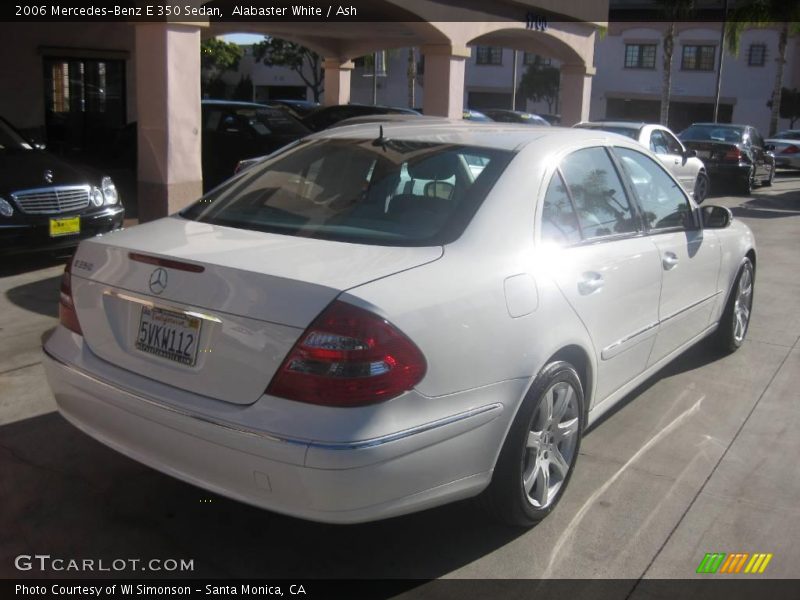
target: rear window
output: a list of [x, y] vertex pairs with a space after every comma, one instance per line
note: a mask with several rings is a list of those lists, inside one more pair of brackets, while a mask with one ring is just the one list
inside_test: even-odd
[[439, 245], [452, 241], [460, 235], [513, 156], [509, 151], [459, 145], [391, 140], [347, 140], [335, 139], [303, 143], [241, 173], [180, 213], [186, 218], [212, 224], [298, 236], [368, 244], [408, 246]]
[[301, 136], [309, 133], [308, 129], [282, 108], [247, 107], [213, 107], [205, 110], [204, 121], [206, 131], [247, 131], [259, 137], [274, 134], [296, 134]]
[[743, 130], [730, 127], [722, 127], [711, 125], [692, 125], [681, 133], [678, 137], [682, 140], [699, 141], [712, 141], [732, 143], [737, 143], [742, 142]]

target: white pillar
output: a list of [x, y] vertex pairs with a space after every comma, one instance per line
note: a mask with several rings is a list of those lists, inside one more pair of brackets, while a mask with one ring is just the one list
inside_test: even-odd
[[189, 24], [147, 23], [136, 25], [136, 99], [138, 126], [138, 203], [140, 221], [152, 220], [176, 212], [199, 198], [202, 193], [201, 101], [200, 81], [200, 27]]
[[561, 125], [570, 126], [582, 121], [588, 121], [591, 98], [591, 83], [595, 70], [592, 66], [588, 68], [582, 65], [566, 65], [561, 65], [560, 76], [560, 101]]
[[445, 45], [422, 46], [421, 51], [424, 56], [424, 84], [423, 111], [425, 115], [441, 116], [456, 119], [461, 119], [463, 115], [465, 60], [471, 55], [470, 48]]
[[350, 101], [351, 87], [351, 74], [355, 64], [351, 61], [338, 58], [326, 58], [323, 63], [325, 71], [324, 86], [324, 105], [328, 106], [342, 104], [348, 104]]

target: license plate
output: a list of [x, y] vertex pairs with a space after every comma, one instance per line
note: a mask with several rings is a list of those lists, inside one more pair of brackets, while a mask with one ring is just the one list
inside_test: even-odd
[[711, 157], [711, 152], [706, 150], [699, 150], [701, 151], [697, 151], [697, 156], [702, 159], [706, 159]]
[[67, 235], [80, 234], [80, 216], [75, 217], [65, 218], [51, 218], [49, 221], [49, 229], [50, 237], [57, 237]]
[[154, 307], [142, 307], [135, 348], [140, 351], [171, 361], [188, 366], [194, 366], [197, 358], [201, 325], [200, 319], [177, 312]]

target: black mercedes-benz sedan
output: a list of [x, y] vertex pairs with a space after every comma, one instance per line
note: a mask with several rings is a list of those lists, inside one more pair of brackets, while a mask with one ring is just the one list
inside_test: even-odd
[[121, 228], [123, 223], [124, 211], [120, 196], [111, 178], [72, 164], [35, 146], [0, 116], [0, 254], [35, 251], [60, 250], [75, 246], [82, 239]]
[[733, 183], [742, 194], [749, 195], [756, 183], [767, 186], [772, 185], [775, 169], [775, 156], [769, 151], [773, 148], [766, 143], [756, 128], [749, 125], [710, 123], [694, 123], [678, 135], [685, 147], [696, 151], [697, 157], [703, 161], [712, 183]]

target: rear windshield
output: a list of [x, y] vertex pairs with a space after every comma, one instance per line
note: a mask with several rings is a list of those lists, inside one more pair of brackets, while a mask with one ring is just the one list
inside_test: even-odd
[[722, 127], [711, 125], [692, 125], [681, 133], [678, 137], [682, 140], [701, 141], [715, 141], [733, 143], [739, 143], [742, 139], [743, 130], [730, 127]]
[[407, 246], [441, 245], [454, 240], [460, 235], [512, 157], [509, 151], [449, 144], [386, 140], [337, 140], [305, 142], [241, 173], [213, 191], [180, 214], [186, 218], [212, 224], [298, 236], [368, 244]]
[[278, 107], [274, 108], [242, 106], [211, 106], [204, 111], [205, 131], [246, 131], [258, 137], [264, 137], [274, 134], [296, 134], [301, 136], [310, 133], [306, 127], [289, 114], [288, 110]]

